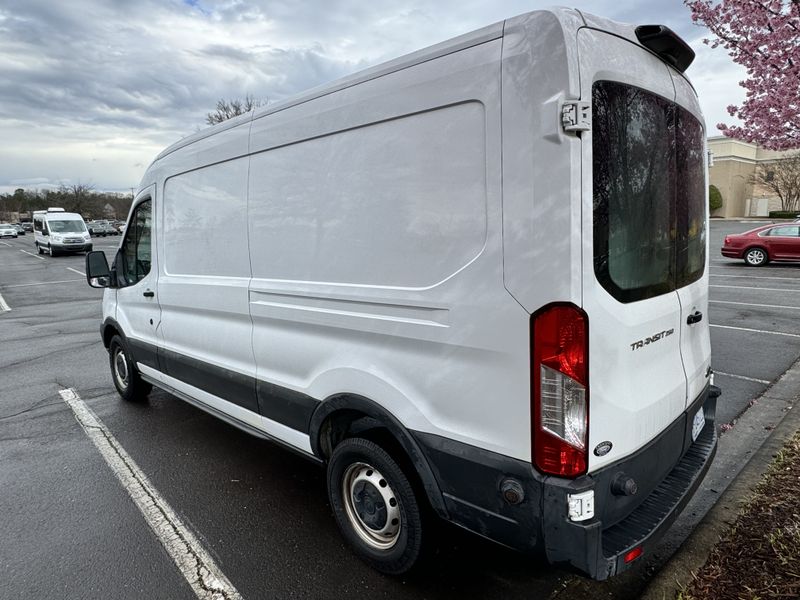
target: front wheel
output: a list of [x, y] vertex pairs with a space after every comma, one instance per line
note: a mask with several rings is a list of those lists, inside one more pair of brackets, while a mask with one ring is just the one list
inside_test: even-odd
[[119, 335], [115, 335], [109, 345], [109, 356], [113, 382], [120, 396], [127, 401], [143, 400], [152, 389], [150, 384], [142, 380], [130, 355], [123, 340]]
[[768, 261], [768, 256], [765, 250], [761, 248], [751, 248], [746, 252], [744, 256], [744, 260], [748, 265], [753, 266], [761, 266], [765, 265]]
[[340, 530], [355, 554], [374, 569], [389, 575], [403, 574], [412, 568], [422, 552], [423, 534], [422, 504], [418, 499], [408, 478], [394, 459], [381, 447], [369, 440], [361, 438], [351, 438], [343, 441], [334, 449], [327, 470], [327, 484], [330, 503]]

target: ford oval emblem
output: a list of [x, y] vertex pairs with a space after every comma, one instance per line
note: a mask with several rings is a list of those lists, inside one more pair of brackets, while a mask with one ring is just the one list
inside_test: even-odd
[[609, 453], [612, 448], [612, 442], [608, 441], [603, 441], [595, 447], [594, 451], [593, 451], [596, 456], [600, 457], [604, 456]]

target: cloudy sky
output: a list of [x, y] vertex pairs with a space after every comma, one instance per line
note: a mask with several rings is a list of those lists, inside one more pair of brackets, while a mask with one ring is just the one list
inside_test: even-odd
[[[0, 0], [0, 193], [20, 187], [41, 189], [63, 183], [92, 183], [97, 189], [128, 191], [137, 185], [148, 164], [162, 148], [204, 126], [205, 114], [212, 110], [219, 98], [243, 97], [246, 93], [274, 101], [378, 63], [511, 16], [554, 4], [538, 0], [145, 0]], [[659, 23], [668, 25], [692, 45], [698, 56], [688, 73], [698, 90], [711, 134], [719, 121], [731, 122], [724, 108], [744, 98], [737, 82], [745, 77], [744, 70], [732, 63], [723, 49], [713, 50], [701, 43], [706, 30], [692, 24], [687, 10], [680, 0], [575, 0], [572, 6], [595, 14], [637, 24]]]

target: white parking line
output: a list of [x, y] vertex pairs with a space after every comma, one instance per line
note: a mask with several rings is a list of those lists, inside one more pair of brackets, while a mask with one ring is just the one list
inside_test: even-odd
[[67, 267], [66, 269], [73, 272], [83, 276], [85, 276], [85, 273], [81, 271], [77, 270], [73, 268]]
[[33, 257], [41, 260], [45, 260], [45, 258], [36, 254], [34, 254], [25, 250], [20, 250], [20, 252], [22, 252]]
[[736, 379], [758, 383], [766, 385], [769, 385], [771, 382], [767, 380], [763, 380], [734, 374], [726, 373], [714, 370], [714, 376], [722, 376]]
[[4, 313], [5, 312], [11, 311], [11, 309], [3, 297], [1, 293], [0, 295], [0, 314]]
[[7, 246], [11, 247], [11, 244], [10, 244], [6, 242], [0, 242], [1, 243]]
[[709, 300], [709, 303], [739, 305], [746, 306], [759, 307], [772, 308], [794, 310], [800, 310], [800, 307], [794, 306], [776, 305], [766, 304], [750, 303], [730, 301]]
[[762, 330], [747, 328], [730, 326], [711, 324], [710, 323], [708, 327], [750, 332], [782, 336], [797, 338], [800, 338], [800, 334], [796, 334], [781, 332]]
[[765, 291], [792, 292], [796, 292], [799, 291], [794, 289], [788, 288], [767, 288], [751, 286], [720, 285], [716, 284], [710, 284], [709, 287], [712, 288], [720, 288], [743, 289], [751, 289]]
[[738, 275], [714, 274], [710, 274], [711, 277], [741, 278], [753, 279], [782, 280], [796, 281], [796, 282], [800, 283], [800, 277], [796, 278], [790, 277], [780, 277], [760, 276]]
[[176, 513], [163, 498], [145, 475], [101, 421], [72, 388], [58, 391], [62, 398], [71, 409], [76, 419], [127, 492], [198, 598], [212, 600], [241, 600], [241, 596], [193, 534], [182, 522]]
[[65, 280], [55, 281], [41, 282], [21, 284], [4, 285], [2, 286], [4, 289], [24, 287], [40, 286], [57, 284], [73, 282], [85, 282], [85, 279], [74, 279], [70, 280]]

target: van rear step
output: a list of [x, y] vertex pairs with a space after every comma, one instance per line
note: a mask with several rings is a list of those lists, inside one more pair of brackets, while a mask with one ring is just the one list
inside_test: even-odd
[[625, 563], [624, 558], [630, 551], [648, 543], [651, 538], [658, 539], [677, 517], [688, 502], [699, 485], [710, 465], [717, 448], [717, 436], [714, 421], [709, 421], [678, 463], [667, 476], [629, 516], [603, 532], [602, 537], [602, 554], [608, 562], [608, 577], [628, 568], [631, 563]]

